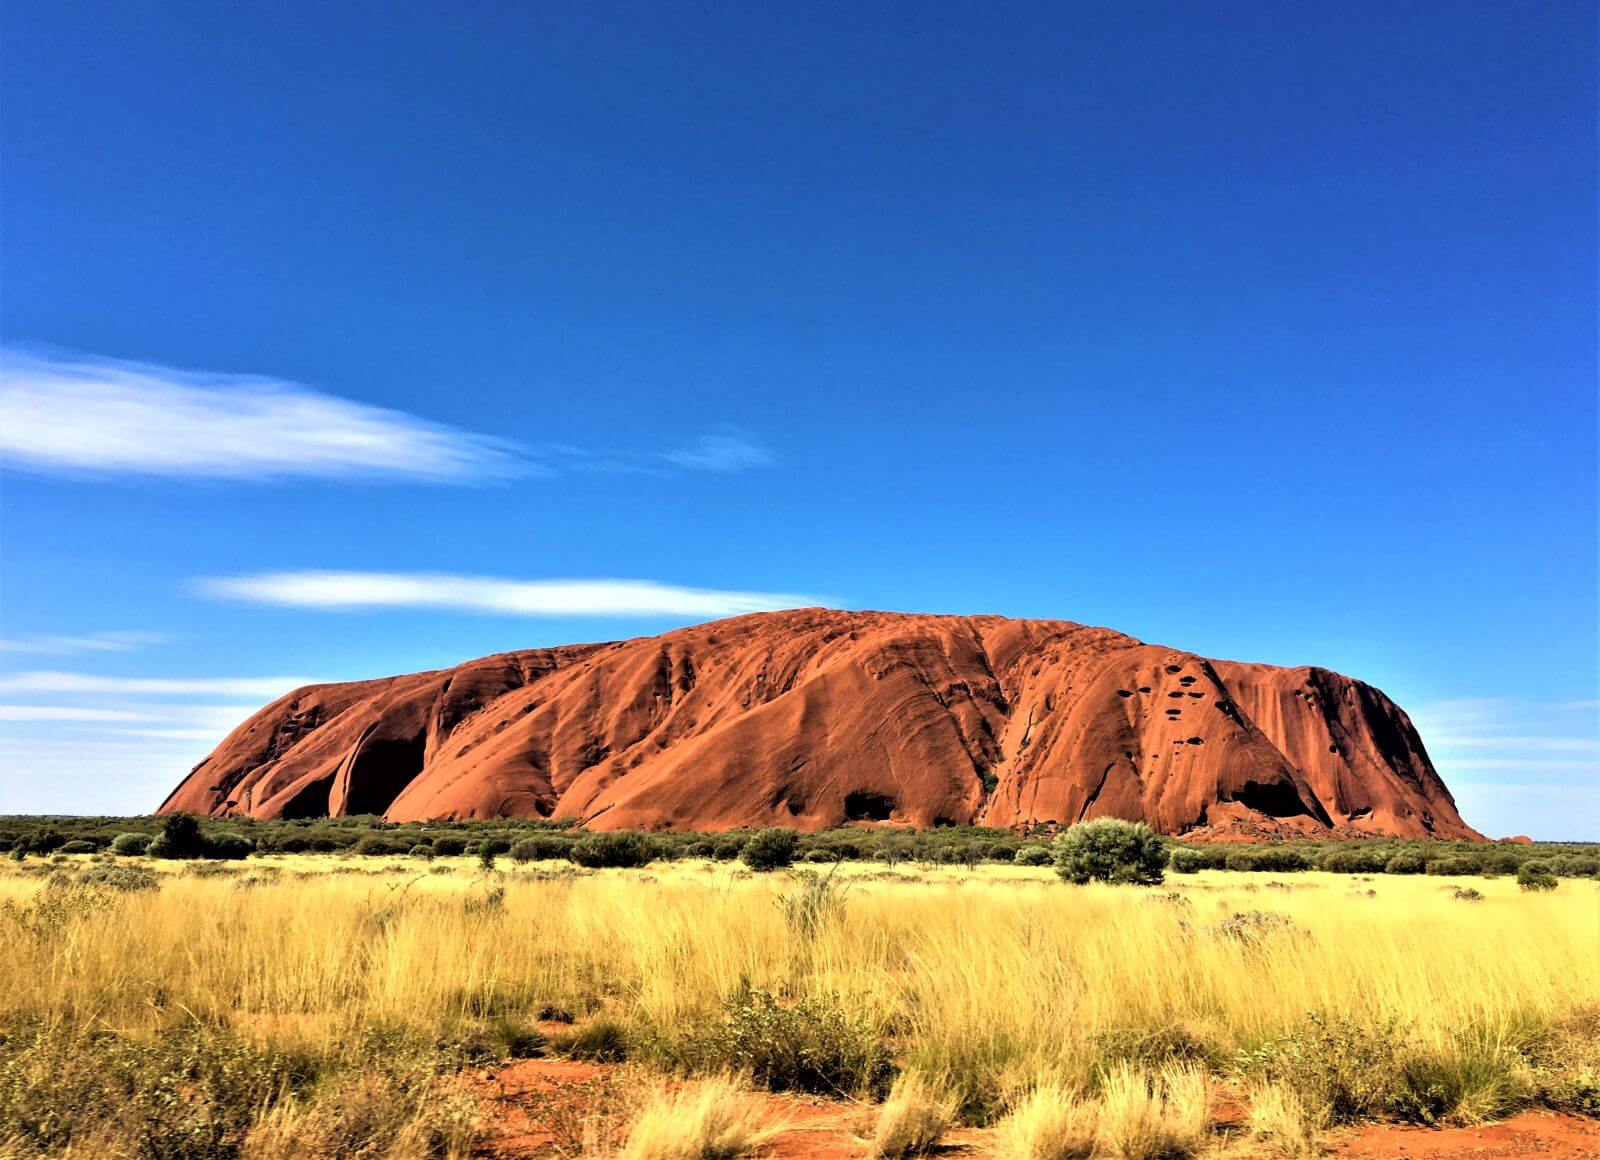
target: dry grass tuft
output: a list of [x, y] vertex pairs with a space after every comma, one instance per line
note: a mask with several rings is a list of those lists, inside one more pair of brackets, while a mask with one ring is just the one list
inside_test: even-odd
[[1092, 1104], [1084, 1103], [1062, 1085], [1052, 1083], [1038, 1086], [1028, 1092], [996, 1126], [995, 1150], [999, 1160], [1086, 1160], [1093, 1155], [1096, 1143], [1097, 1110]]
[[1185, 1065], [1170, 1065], [1153, 1072], [1122, 1064], [1110, 1071], [1105, 1078], [1099, 1108], [1099, 1138], [1106, 1153], [1121, 1160], [1176, 1160], [1198, 1154], [1209, 1139], [1210, 1094], [1204, 1075], [1196, 1068]]
[[723, 1076], [661, 1089], [648, 1098], [634, 1120], [619, 1156], [620, 1160], [732, 1160], [749, 1155], [774, 1135], [778, 1127], [765, 1120], [762, 1100], [732, 1078]]
[[1269, 1149], [1273, 1154], [1296, 1158], [1316, 1156], [1320, 1153], [1319, 1136], [1328, 1125], [1330, 1112], [1326, 1105], [1304, 1096], [1291, 1086], [1280, 1082], [1259, 1085], [1250, 1093], [1248, 1122], [1251, 1139], [1258, 1146]]
[[241, 1160], [301, 1160], [305, 1157], [361, 1156], [389, 1160], [451, 1160], [468, 1156], [475, 1133], [473, 1106], [463, 1096], [436, 1084], [419, 1098], [407, 1099], [380, 1075], [365, 1074], [336, 1085], [313, 1100], [284, 1100], [267, 1109], [249, 1130], [240, 1153]]
[[892, 1160], [925, 1154], [935, 1146], [954, 1121], [958, 1101], [953, 1094], [937, 1086], [919, 1072], [906, 1072], [899, 1076], [879, 1112], [870, 1143], [870, 1156]]

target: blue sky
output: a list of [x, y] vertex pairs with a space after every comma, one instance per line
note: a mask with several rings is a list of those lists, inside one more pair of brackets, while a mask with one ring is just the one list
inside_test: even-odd
[[1074, 618], [1221, 657], [1325, 665], [1377, 683], [1412, 711], [1469, 820], [1491, 834], [1600, 838], [1596, 671], [1596, 16], [1590, 3], [640, 5], [55, 3], [7, 0], [0, 7], [0, 362], [0, 811], [129, 812], [148, 809], [227, 728], [287, 682], [417, 670], [509, 648], [649, 633], [729, 612], [809, 601], [856, 607]]

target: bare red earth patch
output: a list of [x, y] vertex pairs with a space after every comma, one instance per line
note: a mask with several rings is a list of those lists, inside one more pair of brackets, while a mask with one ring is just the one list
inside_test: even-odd
[[[519, 1061], [498, 1070], [471, 1073], [466, 1082], [484, 1106], [486, 1135], [474, 1154], [487, 1160], [577, 1157], [584, 1147], [587, 1124], [609, 1124], [613, 1130], [625, 1121], [633, 1105], [639, 1074], [623, 1066], [541, 1059]], [[1600, 1158], [1600, 1122], [1548, 1112], [1527, 1112], [1501, 1123], [1469, 1128], [1441, 1129], [1378, 1125], [1330, 1133], [1325, 1154], [1350, 1160], [1492, 1160], [1521, 1157]], [[868, 1105], [785, 1094], [764, 1095], [772, 1122], [784, 1125], [781, 1134], [760, 1154], [768, 1160], [862, 1160], [868, 1153], [860, 1138], [870, 1133], [876, 1110]], [[994, 1156], [992, 1131], [961, 1128], [948, 1135], [939, 1155], [974, 1158]], [[1238, 1129], [1244, 1110], [1238, 1102], [1227, 1098], [1220, 1104], [1216, 1127]], [[1235, 1145], [1222, 1153], [1231, 1160], [1251, 1160], [1258, 1155], [1247, 1145]]]

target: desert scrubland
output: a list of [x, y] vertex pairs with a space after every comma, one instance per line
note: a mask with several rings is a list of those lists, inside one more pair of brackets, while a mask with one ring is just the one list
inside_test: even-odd
[[[8, 1155], [160, 1156], [467, 1155], [490, 1129], [470, 1076], [516, 1057], [574, 1058], [630, 1069], [629, 1099], [596, 1104], [555, 1127], [547, 1154], [631, 1149], [630, 1155], [736, 1155], [763, 1139], [763, 1112], [747, 1091], [792, 1091], [855, 1103], [864, 1119], [862, 1149], [892, 1152], [947, 1124], [984, 1126], [987, 1146], [1017, 1155], [1306, 1154], [1339, 1125], [1377, 1121], [1473, 1124], [1537, 1105], [1593, 1116], [1600, 1108], [1600, 896], [1592, 879], [1525, 891], [1511, 878], [1210, 872], [1169, 876], [1162, 886], [1067, 885], [1047, 867], [845, 863], [758, 875], [736, 864], [693, 859], [598, 872], [562, 863], [295, 855], [226, 863], [71, 857], [8, 862], [0, 873], [0, 1148]], [[1219, 1129], [1217, 1107], [1230, 1101], [1244, 1110]]]

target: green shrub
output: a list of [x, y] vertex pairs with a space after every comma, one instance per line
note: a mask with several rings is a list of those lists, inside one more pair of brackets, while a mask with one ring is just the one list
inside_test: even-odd
[[996, 843], [989, 846], [987, 850], [987, 859], [999, 863], [1010, 863], [1014, 861], [1017, 848], [1003, 843]]
[[189, 859], [203, 857], [206, 852], [206, 843], [197, 819], [191, 815], [177, 812], [165, 818], [161, 832], [157, 834], [146, 851], [152, 857], [166, 859]]
[[740, 858], [746, 866], [755, 871], [764, 872], [787, 867], [793, 863], [798, 842], [798, 836], [793, 830], [772, 828], [762, 830], [751, 836], [740, 852]]
[[1013, 860], [1015, 864], [1025, 866], [1041, 866], [1050, 864], [1053, 860], [1051, 851], [1049, 847], [1041, 844], [1022, 845], [1017, 851]]
[[838, 853], [829, 849], [820, 848], [807, 851], [801, 860], [808, 863], [837, 863], [839, 859]]
[[1480, 869], [1480, 863], [1478, 859], [1462, 855], [1451, 855], [1430, 860], [1426, 866], [1426, 874], [1434, 876], [1467, 876], [1476, 875]]
[[1167, 852], [1159, 836], [1146, 824], [1107, 818], [1074, 825], [1055, 840], [1056, 872], [1065, 881], [1082, 884], [1092, 881], [1138, 885], [1153, 885], [1163, 881]]
[[408, 848], [405, 844], [385, 836], [370, 834], [359, 839], [350, 850], [356, 856], [393, 856], [407, 852]]
[[1207, 868], [1208, 859], [1203, 856], [1200, 851], [1181, 846], [1174, 846], [1170, 851], [1168, 857], [1168, 869], [1181, 874], [1192, 874]]
[[151, 843], [151, 836], [141, 832], [126, 832], [116, 836], [111, 843], [109, 849], [114, 854], [122, 856], [139, 856], [146, 853]]
[[741, 833], [725, 835], [715, 841], [714, 854], [716, 859], [725, 861], [737, 859], [750, 835]]
[[1520, 853], [1509, 850], [1498, 850], [1485, 855], [1481, 859], [1482, 873], [1490, 875], [1516, 874], [1525, 858]]
[[31, 835], [27, 840], [27, 847], [29, 852], [37, 854], [49, 854], [57, 851], [67, 841], [60, 833], [50, 828], [46, 828]]
[[657, 843], [645, 834], [629, 831], [590, 833], [573, 844], [569, 855], [572, 861], [587, 868], [622, 868], [643, 866], [656, 859], [658, 852]]
[[1548, 891], [1556, 889], [1559, 883], [1557, 878], [1551, 871], [1548, 863], [1538, 860], [1531, 860], [1523, 863], [1517, 872], [1516, 879], [1518, 885], [1523, 891], [1534, 892]]
[[433, 848], [436, 855], [454, 857], [465, 853], [466, 845], [465, 841], [459, 837], [445, 836], [434, 839]]
[[1289, 873], [1305, 871], [1312, 868], [1312, 862], [1305, 852], [1291, 847], [1279, 845], [1267, 845], [1253, 850], [1253, 869], [1257, 871], [1276, 873]]
[[1376, 874], [1384, 872], [1391, 855], [1386, 849], [1352, 846], [1329, 850], [1322, 855], [1318, 867], [1326, 872], [1353, 874]]
[[510, 848], [509, 855], [514, 862], [523, 863], [534, 861], [560, 860], [567, 858], [573, 843], [564, 838], [542, 834], [537, 834], [517, 842]]
[[1384, 873], [1402, 875], [1419, 874], [1424, 872], [1426, 864], [1424, 860], [1420, 855], [1406, 851], [1402, 851], [1391, 857], [1384, 867]]
[[849, 1014], [834, 995], [809, 995], [788, 1006], [770, 992], [744, 985], [726, 1000], [721, 1022], [684, 1045], [696, 1070], [720, 1070], [749, 1074], [756, 1084], [774, 1091], [799, 1091], [837, 1096], [882, 1095], [894, 1073], [888, 1053], [867, 1021]]
[[230, 860], [240, 860], [248, 857], [254, 850], [254, 844], [248, 839], [236, 833], [225, 832], [216, 835], [206, 843], [206, 853], [208, 857]]
[[1592, 856], [1573, 854], [1562, 854], [1550, 860], [1551, 872], [1560, 877], [1594, 877], [1600, 874], [1600, 860]]
[[710, 859], [715, 857], [715, 844], [709, 841], [699, 841], [688, 844], [684, 852], [687, 857], [702, 859]]
[[264, 1105], [291, 1093], [307, 1090], [316, 1074], [307, 1060], [254, 1046], [210, 1028], [166, 1033], [150, 1040], [101, 1033], [83, 1035], [52, 1029], [6, 1029], [6, 1064], [0, 1067], [0, 1125], [4, 1125], [5, 1140], [0, 1149], [8, 1155], [111, 1154], [160, 1160], [227, 1160], [238, 1155], [238, 1142]]
[[94, 842], [80, 839], [68, 841], [58, 848], [58, 853], [71, 855], [96, 853], [98, 848]]
[[1414, 1050], [1403, 1057], [1384, 1102], [1386, 1110], [1398, 1119], [1431, 1125], [1454, 1121], [1477, 1122], [1497, 1118], [1514, 1107], [1521, 1094], [1521, 1086], [1506, 1063], [1483, 1052], [1459, 1052], [1440, 1050]]
[[412, 846], [408, 853], [411, 856], [420, 858], [424, 860], [432, 860], [436, 855], [434, 847], [424, 843], [419, 843]]
[[1340, 1124], [1368, 1118], [1380, 1110], [1393, 1073], [1396, 1045], [1405, 1039], [1404, 1028], [1393, 1022], [1369, 1027], [1344, 1017], [1330, 1017], [1313, 1012], [1302, 1029], [1235, 1057], [1235, 1070], [1247, 1076], [1289, 1086], [1310, 1106], [1327, 1108], [1331, 1123]]

